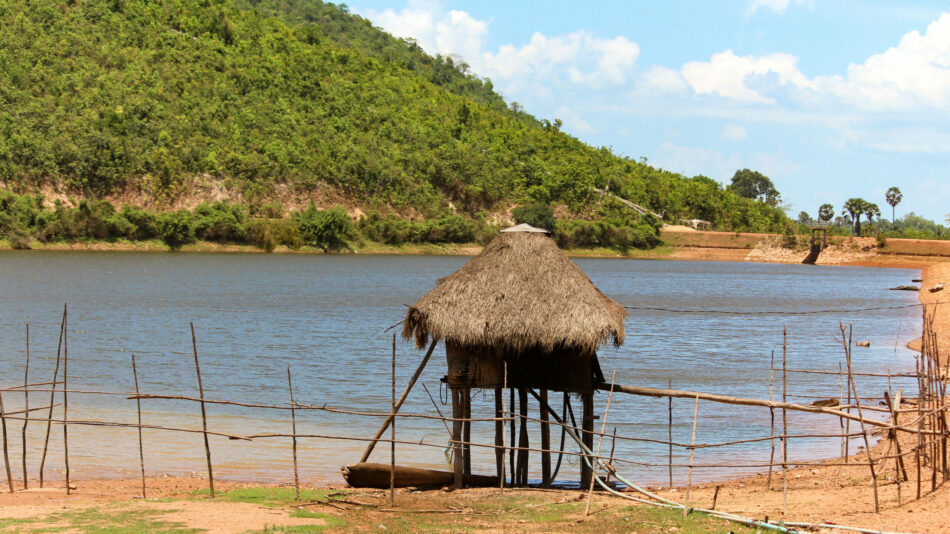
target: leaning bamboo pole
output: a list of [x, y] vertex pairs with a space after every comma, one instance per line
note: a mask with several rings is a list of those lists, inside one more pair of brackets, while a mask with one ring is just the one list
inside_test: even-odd
[[[602, 447], [604, 433], [606, 429], [606, 424], [612, 397], [612, 390], [608, 395], [608, 397], [602, 422], [601, 434], [598, 440], [598, 444], [595, 454], [595, 458], [600, 458], [601, 447]], [[585, 508], [585, 516], [589, 515], [595, 481], [597, 474], [598, 463], [592, 466], [590, 487], [589, 485], [587, 502]], [[546, 394], [539, 397], [539, 405], [541, 405], [541, 411], [546, 415], [547, 411], [542, 407], [547, 404]], [[616, 371], [614, 371], [611, 380], [612, 385], [615, 379]]]
[[293, 436], [292, 441], [292, 456], [294, 476], [295, 496], [296, 501], [300, 501], [300, 490], [298, 466], [297, 447], [297, 430], [295, 412], [295, 404], [292, 381], [290, 366], [287, 366], [287, 372], [288, 388], [290, 400], [291, 427]]
[[439, 340], [433, 339], [425, 355], [403, 392], [392, 411], [387, 417], [374, 437], [369, 443], [360, 460], [360, 463], [367, 461], [374, 448], [376, 443], [384, 433], [388, 426], [394, 419], [398, 411], [408, 396], [409, 393], [421, 374], [430, 358]]
[[[612, 390], [635, 395], [657, 397], [696, 398], [697, 396], [702, 400], [737, 405], [756, 406], [776, 408], [784, 408], [789, 410], [832, 415], [855, 421], [862, 421], [866, 424], [884, 428], [890, 427], [890, 423], [867, 419], [834, 409], [828, 407], [746, 398], [692, 391], [666, 389], [624, 385], [616, 384], [612, 386], [602, 382], [595, 388], [604, 391]], [[897, 427], [900, 431], [911, 432], [907, 427]]]
[[[390, 425], [391, 436], [390, 475], [390, 507], [395, 507], [395, 482], [396, 460], [395, 444], [396, 438], [396, 421], [394, 417]], [[396, 388], [396, 334], [393, 332], [392, 339], [391, 376], [391, 410], [395, 415], [396, 409], [396, 398], [395, 394]], [[295, 479], [296, 477], [296, 450], [295, 452]], [[299, 501], [299, 485], [297, 497]]]
[[70, 480], [69, 450], [68, 443], [68, 339], [68, 309], [64, 304], [63, 348], [63, 378], [62, 382], [63, 386], [63, 446], [65, 470], [65, 481], [66, 495], [70, 495], [71, 491]]
[[865, 447], [865, 451], [868, 457], [868, 462], [871, 474], [874, 494], [875, 513], [879, 513], [880, 509], [878, 487], [878, 483], [875, 471], [874, 462], [865, 425], [859, 396], [853, 376], [850, 374], [852, 370], [851, 347], [851, 331], [849, 328], [847, 337], [843, 324], [839, 323], [839, 327], [841, 331], [848, 371], [849, 371], [849, 379], [854, 396], [856, 400], [858, 413], [861, 418], [861, 426]]
[[[144, 463], [143, 433], [142, 426], [142, 422], [141, 399], [136, 399], [138, 429], [138, 442], [142, 492], [142, 498], [146, 500], [146, 479]], [[135, 389], [137, 394], [139, 393], [139, 383], [137, 374], [135, 354], [131, 354], [131, 360], [132, 370]]]
[[202, 431], [207, 463], [207, 467], [209, 482], [209, 493], [211, 499], [215, 498], [214, 479], [213, 474], [211, 454], [208, 436], [207, 425], [207, 416], [204, 402], [203, 401], [204, 394], [197, 349], [196, 340], [193, 323], [190, 324], [193, 349], [194, 360], [199, 391], [199, 397], [203, 400], [200, 402], [202, 422]]
[[53, 386], [50, 389], [50, 394], [49, 411], [48, 415], [43, 448], [39, 469], [39, 484], [42, 489], [44, 485], [44, 470], [51, 428], [51, 423], [53, 410], [53, 406], [55, 402], [56, 385], [61, 359], [61, 354], [63, 331], [65, 326], [66, 312], [65, 304], [60, 329], [55, 366], [52, 382]]

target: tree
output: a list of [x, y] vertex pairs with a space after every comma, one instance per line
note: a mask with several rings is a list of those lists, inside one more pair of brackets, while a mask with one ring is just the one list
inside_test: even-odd
[[326, 252], [340, 250], [347, 247], [347, 240], [353, 235], [353, 227], [345, 210], [338, 206], [325, 210], [318, 210], [312, 202], [307, 209], [295, 214], [294, 219], [305, 242], [310, 245], [319, 247]]
[[873, 223], [872, 218], [876, 216], [879, 218], [881, 214], [879, 206], [875, 203], [866, 202], [864, 208], [863, 213], [866, 215], [869, 225]]
[[819, 220], [823, 222], [827, 222], [831, 220], [834, 216], [834, 207], [830, 204], [825, 203], [821, 205], [819, 209], [818, 216]]
[[737, 170], [731, 180], [731, 184], [728, 188], [740, 196], [747, 198], [763, 201], [772, 206], [776, 206], [780, 200], [780, 194], [770, 179], [766, 176], [757, 171], [753, 171], [746, 168], [746, 169]]
[[556, 219], [553, 209], [546, 203], [535, 202], [527, 205], [517, 207], [512, 210], [512, 215], [516, 223], [523, 223], [553, 232], [555, 228]]
[[892, 208], [892, 223], [896, 222], [895, 221], [894, 208], [901, 202], [902, 198], [902, 194], [899, 188], [895, 186], [888, 189], [885, 195], [886, 201]]
[[801, 224], [809, 224], [812, 220], [810, 216], [807, 212], [803, 211], [802, 210], [798, 216], [798, 222]]
[[191, 215], [187, 210], [180, 210], [178, 211], [165, 214], [161, 220], [161, 239], [172, 251], [179, 250], [183, 245], [195, 242], [195, 233]]
[[853, 235], [860, 235], [860, 217], [865, 212], [865, 208], [868, 204], [868, 202], [860, 198], [850, 198], [844, 203], [843, 208], [842, 215], [848, 215], [853, 224]]

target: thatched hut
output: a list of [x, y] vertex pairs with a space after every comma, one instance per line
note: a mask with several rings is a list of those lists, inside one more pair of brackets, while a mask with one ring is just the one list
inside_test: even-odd
[[[424, 348], [430, 341], [445, 340], [448, 368], [446, 381], [453, 394], [453, 412], [457, 417], [470, 418], [470, 388], [490, 388], [495, 390], [496, 417], [502, 413], [501, 388], [508, 387], [518, 391], [522, 416], [527, 414], [527, 390], [538, 390], [541, 406], [546, 405], [547, 390], [579, 393], [584, 403], [583, 429], [590, 433], [593, 427], [593, 391], [604, 379], [595, 353], [599, 346], [609, 341], [619, 346], [623, 341], [625, 309], [599, 291], [590, 280], [558, 247], [545, 231], [524, 224], [504, 230], [462, 268], [447, 277], [408, 310], [402, 336], [414, 339], [419, 348]], [[519, 450], [513, 472], [515, 482], [527, 483], [527, 451]], [[471, 472], [467, 445], [461, 459], [456, 454], [456, 478]], [[455, 425], [454, 440], [469, 442], [469, 423]], [[542, 452], [542, 482], [550, 483], [550, 455]], [[542, 421], [541, 449], [550, 449], [548, 426]], [[518, 447], [527, 447], [526, 423], [522, 418]], [[496, 444], [502, 443], [503, 426], [499, 421], [496, 425]], [[498, 449], [498, 476], [503, 474], [502, 449]], [[585, 465], [581, 472], [582, 483], [590, 479]], [[547, 420], [548, 411], [542, 407], [541, 420]], [[592, 435], [584, 434], [585, 441], [592, 444]]]

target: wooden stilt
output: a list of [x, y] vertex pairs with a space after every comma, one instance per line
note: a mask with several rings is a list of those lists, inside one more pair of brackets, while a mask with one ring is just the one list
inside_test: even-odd
[[[505, 422], [500, 419], [501, 415], [504, 413], [505, 405], [505, 398], [495, 398], [495, 411], [496, 415], [499, 419], [495, 421], [495, 430], [501, 439], [501, 466], [498, 475], [498, 491], [499, 495], [505, 491], [505, 450]], [[495, 390], [495, 393], [502, 395], [508, 390], [508, 362], [504, 362], [504, 375], [502, 379], [502, 386], [501, 391]]]
[[[593, 450], [593, 427], [594, 423], [593, 410], [593, 393], [582, 393], [583, 410], [582, 423], [582, 441], [588, 450]], [[586, 455], [581, 457], [580, 482], [582, 487], [586, 487], [590, 485], [592, 474], [591, 469], [587, 462], [593, 463], [594, 459]]]
[[215, 493], [211, 454], [207, 430], [207, 417], [206, 413], [201, 375], [193, 323], [190, 323], [193, 347], [193, 352], [199, 391], [200, 402], [202, 421], [202, 427], [204, 444], [206, 455], [207, 466], [209, 481], [209, 494], [211, 499], [215, 498]]
[[464, 461], [464, 476], [471, 476], [471, 389], [468, 387], [461, 389], [463, 414], [463, 437], [464, 443], [463, 447]]
[[433, 340], [428, 350], [397, 402], [395, 408], [384, 421], [374, 437], [367, 446], [360, 460], [360, 463], [366, 462], [378, 441], [395, 417], [396, 414], [406, 399], [409, 393], [421, 374], [430, 358], [437, 344], [437, 340]]
[[143, 433], [142, 426], [141, 399], [137, 396], [140, 394], [137, 373], [135, 355], [131, 354], [131, 360], [134, 384], [136, 394], [138, 433], [138, 442], [139, 448], [140, 466], [142, 493], [142, 498], [146, 500], [146, 480], [144, 462]]
[[527, 449], [529, 446], [529, 440], [527, 427], [528, 405], [527, 392], [525, 388], [519, 388], [519, 410], [520, 418], [518, 448], [519, 447], [517, 464], [519, 485], [526, 486], [528, 482], [528, 468], [529, 452]]
[[515, 392], [515, 388], [509, 388], [509, 406], [510, 428], [510, 437], [509, 442], [511, 448], [509, 452], [509, 468], [511, 475], [511, 481], [510, 486], [515, 487], [518, 485], [518, 478], [516, 466], [516, 459], [517, 453], [515, 449], [516, 445], [516, 425]]
[[30, 349], [30, 334], [29, 330], [30, 324], [26, 322], [26, 356], [23, 391], [24, 393], [24, 418], [21, 433], [22, 450], [21, 457], [23, 481], [24, 489], [28, 489], [27, 454], [27, 429], [30, 417], [29, 402], [29, 389], [28, 391], [29, 377]]
[[[395, 507], [395, 485], [396, 457], [395, 449], [396, 443], [396, 421], [394, 416], [390, 426], [391, 435], [390, 446], [391, 451], [390, 460], [390, 506]], [[396, 372], [396, 334], [393, 332], [392, 341], [391, 378], [391, 413], [396, 414], [396, 398], [395, 394]], [[295, 466], [295, 477], [296, 475], [296, 464]], [[299, 499], [299, 489], [298, 491], [298, 501]]]
[[921, 497], [922, 485], [921, 461], [922, 445], [922, 429], [923, 425], [922, 408], [923, 397], [924, 393], [922, 385], [921, 362], [919, 357], [916, 357], [916, 363], [918, 386], [917, 411], [917, 426], [918, 430], [917, 435], [917, 446], [915, 450], [916, 476], [916, 498], [918, 501]]
[[549, 487], [552, 482], [551, 478], [550, 429], [548, 412], [543, 406], [547, 404], [548, 398], [548, 391], [543, 389], [538, 392], [541, 398], [541, 403], [539, 403], [540, 413], [541, 447], [542, 448], [541, 457], [542, 481], [542, 487]]
[[450, 388], [452, 393], [453, 432], [453, 453], [454, 489], [462, 489], [463, 485], [464, 462], [463, 453], [463, 449], [461, 444], [462, 436], [462, 423], [461, 419], [462, 413], [460, 402], [460, 393], [458, 388]]
[[499, 493], [502, 494], [505, 486], [505, 457], [506, 450], [504, 440], [504, 421], [500, 419], [504, 409], [505, 401], [503, 396], [507, 389], [508, 376], [507, 369], [507, 361], [505, 361], [503, 371], [503, 386], [501, 391], [496, 390], [496, 423], [496, 432], [501, 442], [500, 455], [500, 463], [498, 480], [499, 484]]

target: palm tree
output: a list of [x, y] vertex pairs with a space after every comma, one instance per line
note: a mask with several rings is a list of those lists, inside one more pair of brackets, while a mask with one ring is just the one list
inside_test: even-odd
[[866, 215], [869, 225], [873, 223], [872, 218], [875, 216], [880, 217], [881, 213], [879, 208], [877, 204], [873, 203], [866, 202], [864, 208], [863, 213]]
[[842, 215], [848, 215], [853, 223], [853, 227], [852, 230], [854, 235], [860, 235], [860, 216], [864, 213], [864, 209], [868, 202], [859, 198], [850, 198], [844, 203], [843, 208]]
[[895, 206], [900, 203], [902, 199], [902, 194], [899, 188], [895, 186], [888, 189], [885, 196], [887, 202], [892, 208], [892, 223], [896, 222], [895, 221], [894, 210]]
[[819, 220], [825, 222], [830, 221], [834, 216], [834, 209], [832, 205], [827, 203], [821, 205], [819, 209], [818, 216]]

